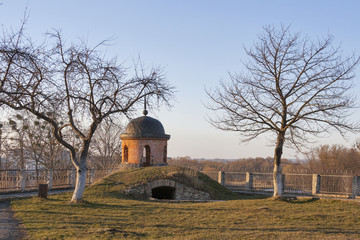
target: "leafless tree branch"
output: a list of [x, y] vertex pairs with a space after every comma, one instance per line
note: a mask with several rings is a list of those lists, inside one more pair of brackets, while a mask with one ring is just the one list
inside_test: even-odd
[[[141, 75], [137, 74], [132, 78], [127, 77], [125, 67], [118, 63], [116, 58], [108, 59], [98, 50], [105, 42], [100, 44], [93, 48], [88, 47], [85, 43], [67, 45], [63, 39], [60, 31], [55, 31], [47, 35], [48, 39], [36, 46], [29, 37], [25, 35], [23, 25], [18, 32], [6, 34], [2, 37], [0, 44], [0, 106], [9, 107], [16, 110], [25, 110], [51, 124], [55, 138], [66, 148], [71, 152], [72, 162], [79, 172], [86, 170], [86, 161], [92, 137], [102, 121], [112, 115], [121, 114], [130, 115], [140, 103], [142, 98], [146, 96], [150, 106], [156, 107], [163, 103], [170, 104], [175, 89], [166, 81], [161, 68], [153, 68], [150, 72], [142, 71]], [[76, 148], [67, 132], [81, 140], [82, 145], [80, 149]], [[62, 133], [66, 129], [67, 134]]]
[[277, 138], [275, 146], [274, 171], [281, 172], [280, 164], [283, 146], [287, 138], [287, 144], [295, 146], [299, 150], [310, 140], [309, 136], [320, 136], [334, 129], [344, 136], [346, 132], [358, 132], [360, 128], [360, 122], [351, 122], [348, 117], [358, 105], [356, 98], [349, 93], [352, 88], [352, 80], [354, 76], [354, 71], [360, 60], [356, 55], [344, 57], [340, 47], [333, 47], [333, 36], [330, 35], [321, 40], [313, 41], [298, 34], [291, 34], [290, 27], [282, 26], [278, 29], [272, 26], [267, 26], [253, 48], [245, 49], [249, 59], [245, 64], [246, 74], [229, 75], [231, 80], [226, 83], [222, 82], [219, 88], [205, 91], [212, 102], [206, 106], [215, 112], [215, 117], [209, 118], [209, 122], [215, 127], [224, 130], [240, 132], [244, 141], [252, 140], [262, 134], [271, 132]]

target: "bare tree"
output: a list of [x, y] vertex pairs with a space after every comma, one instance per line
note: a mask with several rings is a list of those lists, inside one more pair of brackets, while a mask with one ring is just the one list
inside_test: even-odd
[[309, 153], [307, 155], [307, 167], [310, 172], [321, 174], [327, 173], [331, 171], [337, 171], [343, 173], [347, 172], [351, 172], [354, 174], [360, 174], [360, 166], [359, 164], [360, 160], [360, 156], [354, 148], [347, 148], [341, 145], [333, 145], [331, 146], [327, 145], [323, 145], [314, 149]]
[[40, 167], [44, 167], [47, 169], [66, 169], [71, 166], [70, 157], [63, 146], [63, 145], [59, 143], [53, 135], [51, 125], [47, 122], [37, 118], [25, 112], [10, 114], [7, 125], [5, 124], [4, 132], [5, 136], [3, 140], [4, 145], [8, 153], [9, 161], [17, 163], [17, 169], [24, 169], [25, 166], [30, 167], [34, 166], [37, 173]]
[[103, 123], [99, 128], [94, 136], [93, 140], [91, 144], [91, 148], [90, 152], [91, 154], [91, 163], [95, 168], [106, 169], [113, 169], [121, 163], [121, 139], [119, 138], [120, 134], [123, 130], [120, 124], [113, 121], [106, 119]]
[[31, 155], [32, 160], [35, 161], [35, 167], [37, 174], [40, 167], [44, 167], [49, 170], [52, 169], [66, 169], [71, 167], [70, 157], [68, 153], [65, 149], [63, 145], [58, 142], [52, 133], [53, 132], [52, 127], [49, 123], [40, 119], [33, 119], [32, 120], [30, 116], [26, 119], [28, 123], [28, 127], [25, 132], [26, 132], [26, 149]]
[[215, 117], [209, 117], [210, 123], [217, 128], [229, 131], [235, 131], [240, 133], [243, 141], [249, 141], [263, 134], [271, 133], [275, 147], [274, 160], [274, 197], [282, 195], [281, 171], [281, 160], [284, 144], [295, 146], [298, 150], [311, 140], [311, 136], [321, 136], [335, 128], [342, 136], [347, 131], [355, 132], [359, 130], [359, 123], [353, 123], [347, 119], [356, 104], [355, 98], [348, 92], [352, 87], [353, 72], [360, 59], [354, 56], [344, 57], [339, 47], [334, 48], [332, 44], [333, 40], [332, 36], [312, 41], [307, 37], [302, 37], [300, 33], [292, 34], [289, 27], [283, 26], [279, 29], [267, 25], [252, 49], [245, 49], [250, 61], [244, 63], [245, 73], [230, 75], [231, 82], [222, 82], [219, 88], [212, 91], [206, 90], [211, 102], [207, 107], [215, 112]]
[[23, 119], [23, 117], [19, 114], [17, 114], [7, 120], [11, 131], [8, 136], [7, 139], [8, 148], [12, 149], [11, 150], [11, 154], [14, 159], [17, 163], [17, 168], [23, 170], [25, 169], [27, 154], [28, 156], [26, 149], [26, 131], [27, 131], [29, 127], [27, 121]]
[[[5, 33], [0, 44], [0, 103], [3, 107], [7, 107], [17, 110], [24, 110], [51, 124], [55, 138], [70, 152], [71, 160], [77, 171], [76, 183], [71, 202], [76, 202], [82, 199], [86, 181], [87, 158], [91, 141], [96, 130], [103, 120], [115, 114], [124, 114], [129, 116], [143, 97], [147, 96], [149, 105], [155, 107], [162, 103], [168, 104], [173, 94], [173, 87], [166, 82], [160, 68], [151, 69], [148, 74], [144, 71], [137, 72], [133, 78], [127, 78], [125, 68], [115, 59], [108, 59], [98, 50], [105, 45], [105, 41], [93, 48], [89, 48], [85, 42], [67, 45], [58, 31], [51, 34], [47, 34], [48, 38], [41, 44], [35, 44], [30, 37], [25, 35], [22, 27], [19, 31], [12, 33]], [[75, 144], [80, 144], [79, 149]]]
[[356, 140], [356, 142], [354, 144], [353, 148], [359, 152], [360, 154], [360, 139]]
[[18, 122], [20, 115], [18, 116], [14, 115], [9, 118], [7, 122], [4, 122], [2, 130], [1, 148], [2, 152], [6, 157], [2, 160], [6, 163], [3, 164], [4, 169], [26, 169], [28, 166], [28, 161], [27, 163], [28, 155], [26, 149], [26, 137], [25, 130], [27, 127], [27, 125], [22, 123], [23, 122]]
[[2, 150], [3, 142], [3, 126], [4, 126], [2, 122], [0, 122], [0, 171], [2, 168], [2, 154], [3, 154]]

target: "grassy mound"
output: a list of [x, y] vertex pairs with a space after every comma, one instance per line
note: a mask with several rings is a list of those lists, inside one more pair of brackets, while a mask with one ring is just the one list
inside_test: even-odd
[[[106, 177], [87, 188], [85, 195], [95, 195], [99, 197], [103, 196], [106, 197], [125, 197], [123, 192], [127, 189], [146, 184], [153, 181], [167, 179], [172, 180], [197, 190], [209, 193], [212, 199], [217, 200], [224, 200], [239, 199], [239, 195], [234, 193], [220, 185], [220, 184], [204, 174], [187, 168], [172, 166], [167, 166], [165, 167], [155, 167], [139, 168], [115, 173]], [[133, 196], [137, 198], [142, 196]]]

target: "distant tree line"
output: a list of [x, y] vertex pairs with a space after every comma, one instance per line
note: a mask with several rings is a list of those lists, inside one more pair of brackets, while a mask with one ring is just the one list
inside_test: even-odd
[[[1, 124], [0, 141], [0, 153], [1, 157], [0, 166], [0, 170], [19, 169], [28, 169], [33, 170], [48, 169], [67, 169], [72, 168], [69, 152], [57, 141], [52, 133], [52, 127], [46, 122], [40, 119], [25, 113], [20, 114], [16, 113], [10, 113], [8, 117], [3, 119]], [[113, 169], [121, 162], [121, 141], [118, 136], [122, 130], [121, 124], [113, 121], [104, 121], [95, 134], [90, 148], [88, 168]], [[77, 138], [69, 135], [69, 139], [78, 149], [80, 146]]]
[[349, 173], [353, 174], [360, 175], [360, 150], [359, 145], [356, 145], [352, 148], [347, 148], [343, 146], [339, 145], [334, 145], [330, 146], [328, 145], [324, 145], [317, 148], [308, 155], [306, 164], [307, 168], [315, 173], [323, 174], [324, 173], [331, 172]]
[[[282, 159], [283, 169], [283, 173], [287, 173], [332, 174], [343, 174], [360, 175], [360, 140], [351, 149], [340, 145], [322, 145], [312, 150], [306, 155], [306, 159], [300, 160], [296, 160]], [[237, 172], [272, 172], [273, 164], [273, 158], [269, 157], [244, 158], [236, 160], [204, 160], [194, 159], [188, 156], [184, 157], [177, 157], [168, 160], [169, 165], [173, 165], [186, 167], [200, 171], [214, 171]]]

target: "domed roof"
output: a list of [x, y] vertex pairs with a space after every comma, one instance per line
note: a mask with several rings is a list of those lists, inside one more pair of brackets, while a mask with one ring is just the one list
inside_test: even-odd
[[153, 118], [147, 116], [143, 116], [134, 119], [130, 121], [126, 128], [124, 133], [120, 135], [121, 140], [122, 139], [133, 138], [151, 138], [170, 139], [170, 135], [165, 134], [165, 131], [163, 126], [160, 121], [157, 120]]

